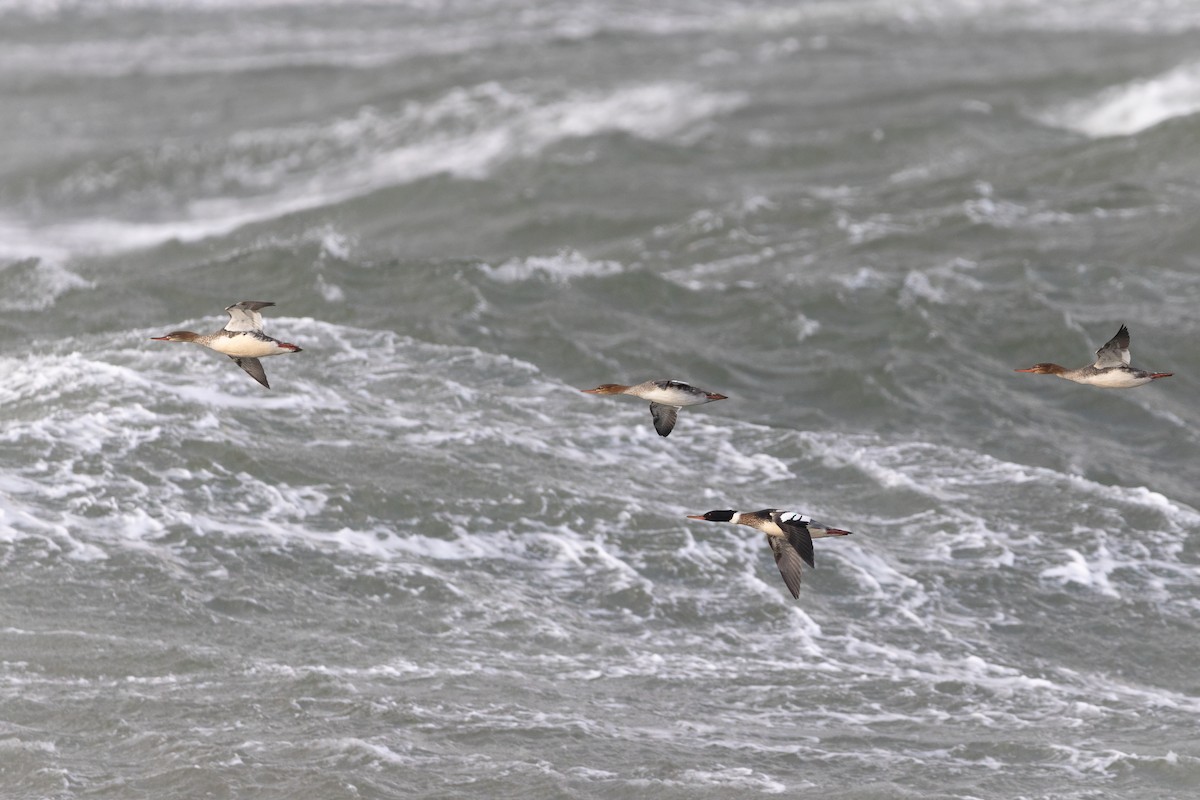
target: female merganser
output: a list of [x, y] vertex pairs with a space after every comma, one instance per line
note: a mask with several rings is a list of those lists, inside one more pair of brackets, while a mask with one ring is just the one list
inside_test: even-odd
[[706, 391], [677, 380], [656, 380], [630, 386], [615, 384], [606, 384], [582, 392], [601, 395], [622, 394], [631, 395], [649, 401], [655, 429], [663, 437], [668, 436], [676, 423], [678, 411], [684, 406], [697, 405], [728, 398], [724, 395]]
[[1173, 376], [1171, 372], [1153, 373], [1130, 367], [1130, 335], [1126, 326], [1122, 325], [1116, 335], [1096, 352], [1098, 357], [1094, 364], [1076, 369], [1068, 369], [1053, 363], [1039, 363], [1030, 368], [1014, 371], [1041, 374], [1051, 374], [1075, 382], [1105, 388], [1130, 388], [1148, 383], [1153, 380]]
[[765, 533], [776, 562], [786, 585], [793, 597], [798, 598], [802, 571], [802, 561], [815, 568], [812, 539], [833, 536], [850, 535], [850, 531], [827, 527], [807, 516], [799, 513], [774, 509], [766, 509], [756, 512], [739, 512], [731, 510], [714, 510], [701, 515], [689, 515], [688, 519], [694, 519], [746, 525]]
[[268, 356], [302, 351], [297, 345], [280, 341], [262, 333], [262, 317], [258, 309], [276, 305], [272, 302], [254, 301], [242, 301], [226, 308], [231, 320], [222, 329], [211, 334], [199, 334], [189, 331], [175, 331], [161, 337], [151, 337], [155, 341], [193, 342], [227, 355], [241, 368], [266, 388], [270, 388], [259, 358]]

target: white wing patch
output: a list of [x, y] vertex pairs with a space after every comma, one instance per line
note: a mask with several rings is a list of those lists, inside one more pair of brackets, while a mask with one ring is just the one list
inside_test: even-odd
[[1099, 369], [1112, 367], [1129, 366], [1131, 359], [1131, 355], [1129, 350], [1130, 336], [1127, 327], [1122, 325], [1118, 332], [1103, 346], [1096, 351], [1097, 359], [1093, 366]]
[[805, 515], [794, 512], [784, 512], [780, 514], [780, 520], [784, 522], [803, 524], [807, 524], [812, 522], [812, 518]]
[[233, 332], [245, 332], [262, 331], [263, 323], [259, 309], [274, 305], [274, 302], [252, 301], [242, 301], [225, 308], [231, 319], [225, 326], [225, 330]]

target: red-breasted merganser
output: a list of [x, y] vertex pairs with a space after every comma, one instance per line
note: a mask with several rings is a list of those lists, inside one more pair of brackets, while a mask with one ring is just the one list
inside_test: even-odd
[[1030, 368], [1014, 371], [1041, 374], [1051, 374], [1075, 382], [1105, 388], [1129, 388], [1143, 385], [1157, 379], [1173, 376], [1171, 372], [1154, 373], [1130, 367], [1130, 335], [1126, 326], [1122, 325], [1116, 335], [1097, 351], [1097, 359], [1094, 364], [1076, 369], [1068, 369], [1053, 363], [1039, 363]]
[[586, 393], [603, 395], [622, 394], [631, 395], [649, 401], [655, 429], [663, 437], [668, 436], [676, 423], [678, 411], [684, 406], [697, 405], [728, 398], [724, 395], [706, 391], [677, 380], [656, 380], [630, 386], [615, 384], [604, 384], [596, 388], [582, 391]]
[[254, 301], [242, 301], [225, 308], [231, 318], [222, 330], [209, 334], [199, 334], [189, 331], [175, 331], [161, 337], [151, 337], [155, 341], [190, 342], [202, 345], [228, 356], [241, 368], [266, 388], [270, 388], [266, 375], [258, 358], [302, 351], [297, 345], [280, 341], [264, 334], [262, 330], [263, 323], [259, 309], [276, 305], [272, 302]]
[[747, 525], [764, 533], [771, 548], [776, 562], [786, 585], [793, 596], [798, 599], [802, 572], [802, 561], [815, 569], [812, 539], [833, 536], [850, 535], [850, 531], [828, 527], [803, 514], [775, 509], [766, 509], [755, 512], [739, 512], [731, 510], [714, 510], [701, 515], [688, 515], [692, 519]]

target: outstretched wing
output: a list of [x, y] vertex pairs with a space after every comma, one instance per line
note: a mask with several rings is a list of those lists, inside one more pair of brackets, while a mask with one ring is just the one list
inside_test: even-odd
[[665, 405], [653, 402], [650, 402], [650, 408], [655, 428], [659, 435], [665, 437], [669, 435], [676, 423], [679, 407]]
[[233, 332], [257, 331], [262, 332], [263, 322], [259, 309], [275, 305], [273, 302], [255, 301], [241, 301], [226, 308], [231, 320], [226, 325], [224, 329]]
[[808, 525], [813, 522], [810, 517], [794, 512], [772, 511], [771, 515], [773, 520], [786, 536], [788, 542], [808, 565], [815, 568], [814, 553], [811, 534]]
[[793, 596], [798, 599], [803, 567], [801, 557], [790, 543], [776, 536], [767, 535], [767, 539], [775, 558], [776, 563], [787, 587]]
[[804, 561], [811, 567], [815, 568], [814, 552], [813, 548], [812, 539], [808, 528], [802, 526], [794, 527], [790, 526], [784, 530], [788, 535], [788, 542], [797, 552]]
[[270, 388], [265, 372], [258, 358], [231, 356], [229, 357], [243, 370], [266, 388]]
[[1129, 365], [1131, 360], [1129, 349], [1130, 335], [1126, 326], [1122, 325], [1116, 335], [1097, 351], [1097, 359], [1093, 366], [1099, 369]]

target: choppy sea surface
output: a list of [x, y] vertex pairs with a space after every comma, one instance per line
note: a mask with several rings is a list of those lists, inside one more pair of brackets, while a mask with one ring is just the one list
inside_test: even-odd
[[[1200, 443], [1196, 427], [1200, 284], [1200, 7], [1163, 0], [751, 0], [480, 0], [473, 2], [2, 0], [0, 10], [0, 779], [4, 798], [748, 798], [1190, 798], [1200, 785]], [[819, 541], [798, 602], [789, 596], [759, 533], [685, 518], [714, 508], [801, 510], [855, 535]], [[270, 392], [211, 350], [148, 340], [176, 329], [217, 330], [226, 304], [267, 299], [266, 330], [304, 352], [264, 361]], [[1135, 390], [1106, 391], [1012, 371], [1044, 360], [1081, 366], [1125, 322], [1133, 333], [1133, 365], [1176, 375]], [[579, 388], [671, 376], [731, 397], [684, 413], [670, 438], [656, 436], [643, 401], [582, 395]]]

